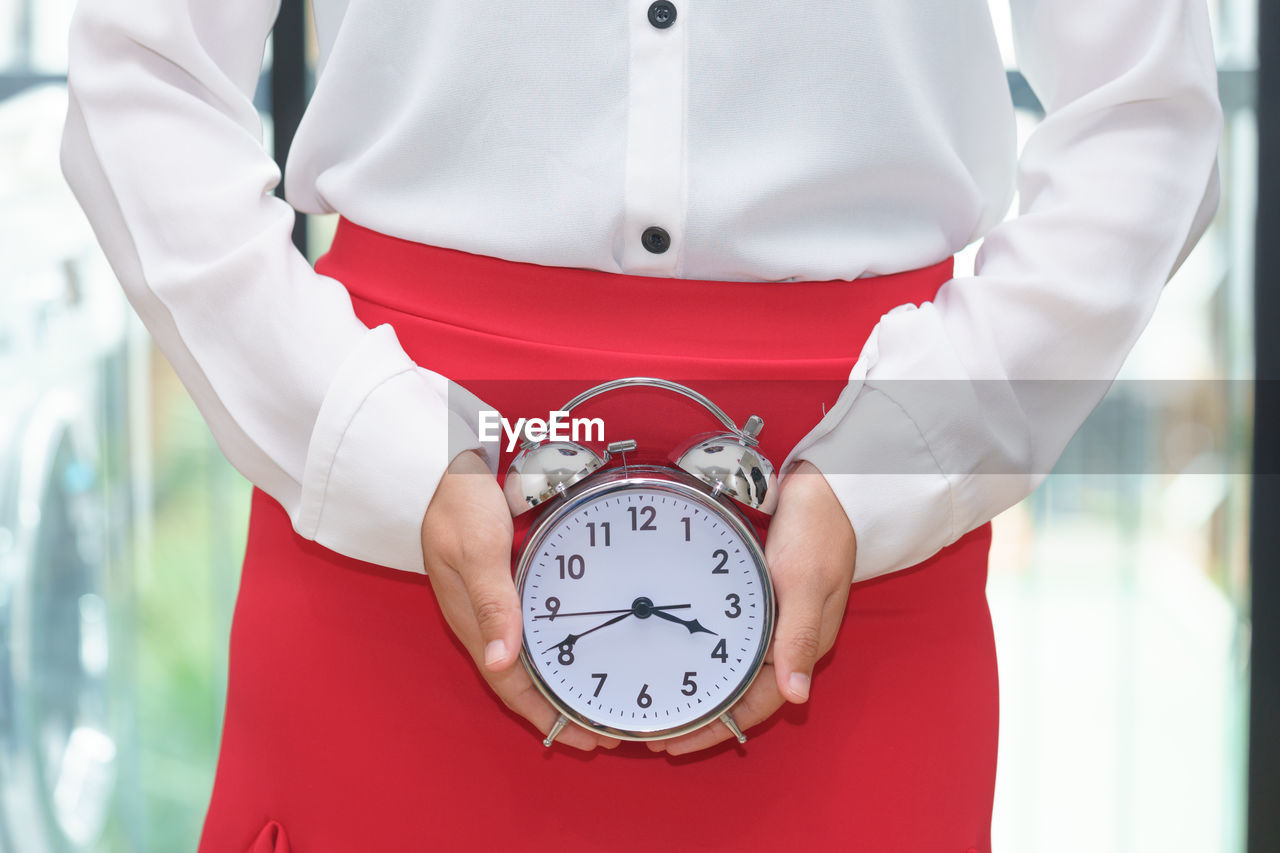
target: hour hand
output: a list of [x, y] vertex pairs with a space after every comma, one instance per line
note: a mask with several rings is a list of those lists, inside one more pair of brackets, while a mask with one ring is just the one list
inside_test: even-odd
[[703, 632], [714, 635], [718, 635], [704, 626], [696, 619], [688, 620], [682, 619], [667, 612], [663, 609], [655, 609], [651, 610], [651, 615], [685, 626], [691, 634], [696, 633]]

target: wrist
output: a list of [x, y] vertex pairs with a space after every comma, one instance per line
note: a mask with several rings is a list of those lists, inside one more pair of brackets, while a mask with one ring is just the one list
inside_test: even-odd
[[856, 534], [848, 515], [835, 492], [819, 468], [807, 460], [799, 460], [784, 480], [780, 497], [790, 495], [787, 502], [799, 504], [813, 520], [820, 523], [834, 535], [847, 535], [856, 547]]

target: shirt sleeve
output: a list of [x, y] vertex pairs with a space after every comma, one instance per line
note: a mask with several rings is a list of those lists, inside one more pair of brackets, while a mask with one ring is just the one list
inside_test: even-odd
[[802, 458], [821, 470], [848, 514], [858, 540], [855, 581], [913, 566], [1028, 495], [1049, 471], [1078, 427], [1098, 403], [1151, 314], [1161, 289], [1206, 227], [1218, 203], [1216, 154], [1222, 123], [1211, 38], [1204, 0], [1012, 0], [1015, 46], [1021, 69], [1047, 111], [1044, 120], [1029, 137], [1016, 169], [1020, 211], [988, 234], [976, 259], [974, 275], [946, 282], [932, 302], [900, 306], [883, 316], [869, 337], [841, 396], [814, 429], [797, 444], [780, 468], [785, 477]]
[[358, 320], [342, 283], [317, 273], [290, 242], [295, 210], [271, 193], [281, 173], [263, 147], [261, 122], [251, 100], [278, 5], [270, 0], [80, 0], [70, 28], [69, 103], [61, 150], [62, 168], [127, 296], [192, 396], [222, 450], [237, 470], [286, 508], [298, 533], [344, 555], [401, 570], [424, 573], [420, 534], [423, 516], [445, 468], [459, 451], [478, 449], [496, 473], [496, 449], [480, 444], [475, 432], [482, 400], [408, 358], [389, 324], [370, 329]]

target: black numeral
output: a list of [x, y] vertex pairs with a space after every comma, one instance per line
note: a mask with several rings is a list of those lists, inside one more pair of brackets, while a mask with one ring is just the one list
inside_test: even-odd
[[727, 595], [725, 600], [730, 603], [731, 607], [725, 611], [725, 615], [729, 618], [736, 618], [741, 615], [742, 610], [740, 606], [740, 597], [736, 594], [731, 593]]
[[652, 702], [652, 697], [647, 692], [648, 684], [644, 684], [641, 689], [637, 698], [637, 705], [641, 708], [647, 708], [651, 706]]
[[565, 579], [567, 574], [568, 578], [579, 579], [583, 577], [585, 572], [585, 563], [584, 559], [581, 555], [573, 554], [567, 558], [563, 555], [557, 555], [557, 560], [559, 567], [559, 575], [560, 579]]
[[561, 606], [561, 602], [557, 597], [551, 596], [546, 599], [544, 603], [546, 608], [550, 614], [550, 620], [553, 621]]
[[628, 510], [631, 516], [631, 529], [634, 531], [655, 531], [656, 527], [654, 523], [656, 516], [656, 508], [652, 506], [643, 506], [639, 508], [639, 514], [644, 516], [643, 522], [638, 522], [637, 507], [629, 507]]
[[723, 663], [727, 663], [727, 656], [726, 641], [723, 637], [716, 645], [711, 654], [711, 657], [718, 659]]
[[593, 694], [593, 697], [598, 697], [602, 689], [607, 678], [607, 673], [594, 673], [590, 676], [599, 680], [599, 682]]
[[712, 573], [721, 574], [728, 574], [729, 570], [725, 568], [728, 558], [728, 553], [723, 549], [716, 549], [713, 554], [714, 557], [719, 559], [719, 563], [713, 568]]
[[[603, 547], [610, 547], [610, 522], [603, 522], [599, 524], [602, 531]], [[590, 547], [595, 547], [597, 543], [596, 540], [596, 522], [587, 522], [587, 526], [589, 533], [589, 543]]]
[[684, 526], [684, 541], [690, 541], [691, 529], [691, 519], [688, 517], [682, 517], [681, 520]]
[[558, 660], [560, 664], [566, 666], [570, 665], [574, 662], [575, 658], [573, 650], [573, 645], [570, 643], [566, 643], [559, 646]]
[[697, 672], [686, 672], [684, 675], [683, 686], [681, 692], [687, 696], [692, 696], [697, 690], [697, 684], [693, 679], [697, 674]]

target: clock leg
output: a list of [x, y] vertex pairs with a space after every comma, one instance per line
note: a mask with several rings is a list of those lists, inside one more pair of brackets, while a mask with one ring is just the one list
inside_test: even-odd
[[563, 729], [568, 722], [567, 716], [561, 714], [553, 726], [550, 732], [543, 741], [543, 746], [549, 748], [552, 744], [557, 736]]
[[746, 742], [747, 738], [736, 723], [730, 712], [726, 711], [719, 718], [730, 730], [735, 736], [737, 740], [740, 744]]

